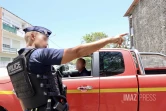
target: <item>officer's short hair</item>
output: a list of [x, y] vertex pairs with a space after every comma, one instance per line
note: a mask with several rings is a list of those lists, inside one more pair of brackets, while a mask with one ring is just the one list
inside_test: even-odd
[[80, 60], [83, 64], [87, 64], [86, 63], [85, 59], [81, 58], [80, 58], [76, 60]]
[[24, 37], [26, 42], [29, 42], [29, 38], [31, 37], [31, 34], [37, 35], [39, 32], [33, 31], [29, 32], [28, 31], [25, 35], [25, 37]]

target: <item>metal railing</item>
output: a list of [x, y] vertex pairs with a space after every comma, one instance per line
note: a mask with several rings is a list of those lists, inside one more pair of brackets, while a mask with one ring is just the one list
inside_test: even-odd
[[166, 57], [166, 55], [161, 53], [151, 52], [138, 52], [142, 55], [157, 55]]
[[17, 29], [17, 28], [5, 23], [3, 23], [3, 29], [7, 31], [11, 32], [21, 37], [24, 37], [25, 35], [24, 31], [21, 29]]
[[3, 23], [3, 29], [16, 34], [17, 33], [17, 29], [7, 24]]
[[17, 49], [15, 48], [13, 48], [3, 47], [3, 52], [16, 53], [17, 53]]

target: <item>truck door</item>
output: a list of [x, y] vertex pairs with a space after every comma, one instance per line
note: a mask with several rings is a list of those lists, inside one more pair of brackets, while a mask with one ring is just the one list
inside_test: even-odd
[[129, 51], [122, 50], [122, 51], [115, 50], [110, 51], [104, 50], [106, 51], [100, 51], [99, 54], [99, 61], [100, 69], [99, 67], [100, 75], [100, 111], [137, 111], [138, 105], [138, 86], [136, 74], [136, 68], [132, 57]]
[[[96, 70], [92, 68], [91, 71], [91, 76], [81, 77], [74, 77], [64, 78], [63, 81], [64, 84], [67, 85], [67, 98], [69, 103], [70, 109], [68, 110], [73, 111], [98, 111], [99, 109], [99, 73], [96, 73]], [[92, 65], [96, 63], [95, 62], [94, 60], [96, 56], [94, 56], [92, 60]]]
[[140, 102], [139, 108], [140, 110], [138, 111], [166, 111], [166, 91], [166, 56], [160, 54], [150, 53], [141, 53], [141, 59], [144, 67], [145, 73], [138, 76], [139, 82]]

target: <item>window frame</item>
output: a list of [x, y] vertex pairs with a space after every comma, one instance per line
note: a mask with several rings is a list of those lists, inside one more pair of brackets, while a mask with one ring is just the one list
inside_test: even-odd
[[[9, 57], [2, 57], [4, 56], [0, 57], [0, 61], [3, 62], [10, 62], [11, 60], [11, 58]], [[2, 60], [2, 58], [7, 59], [9, 59], [7, 61], [5, 60], [6, 61]]]
[[91, 76], [86, 76], [72, 77], [68, 77], [62, 78], [63, 80], [72, 79], [83, 79], [88, 78], [99, 77], [99, 52], [94, 52], [91, 57], [92, 57], [91, 62]]
[[9, 45], [5, 43], [4, 44], [4, 39], [8, 39], [9, 40], [6, 40], [10, 42], [9, 44], [11, 49], [11, 39], [11, 38], [3, 36], [2, 38], [3, 38], [2, 44]]
[[[12, 46], [12, 48], [16, 49], [20, 49], [21, 46], [20, 45], [21, 44], [19, 40], [11, 39], [12, 43], [11, 47]], [[19, 42], [16, 44], [19, 44], [19, 46], [18, 48], [13, 47], [15, 45], [14, 42]]]
[[[131, 52], [129, 53], [133, 53], [136, 61], [137, 61], [139, 71], [139, 75], [145, 75], [145, 71], [143, 65], [140, 55], [140, 51], [139, 53], [137, 49], [133, 49], [129, 51]], [[132, 56], [133, 56], [133, 55], [132, 54]], [[135, 63], [135, 65], [136, 65], [136, 64]]]
[[11, 26], [11, 21], [8, 17], [4, 16], [3, 17], [3, 23], [4, 23]]

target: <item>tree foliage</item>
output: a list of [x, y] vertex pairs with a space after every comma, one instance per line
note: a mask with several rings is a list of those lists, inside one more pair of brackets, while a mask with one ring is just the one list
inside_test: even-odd
[[[86, 43], [88, 43], [93, 42], [99, 40], [103, 38], [107, 38], [109, 36], [102, 32], [93, 32], [89, 34], [87, 34], [84, 36], [83, 37], [83, 41], [81, 42]], [[104, 47], [108, 48], [110, 47], [110, 46], [109, 44]]]

